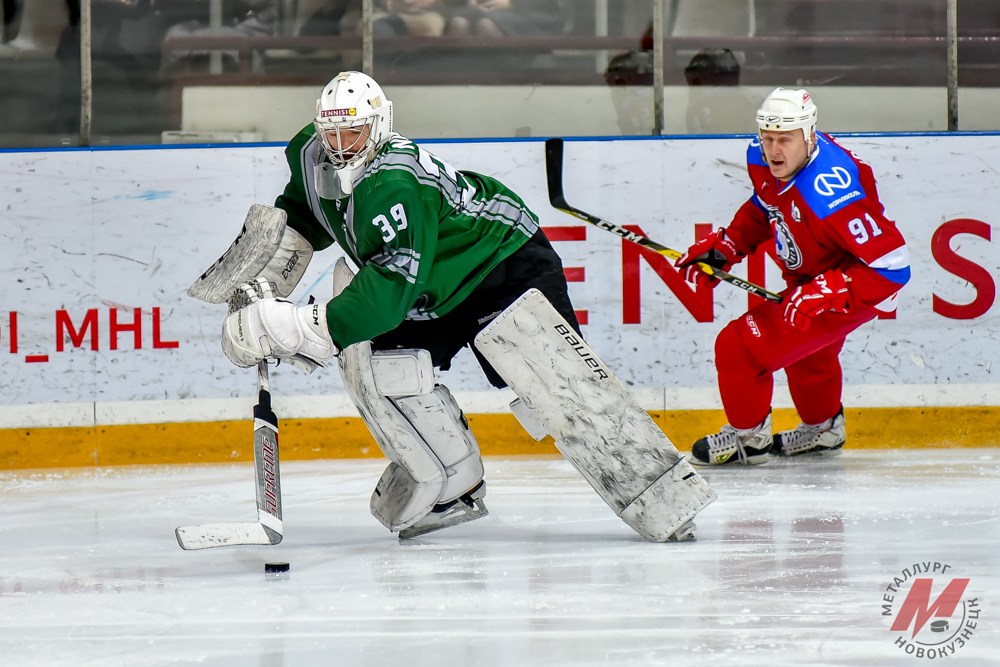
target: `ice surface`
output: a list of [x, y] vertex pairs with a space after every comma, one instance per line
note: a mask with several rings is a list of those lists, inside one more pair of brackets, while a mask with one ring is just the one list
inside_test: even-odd
[[[950, 564], [949, 574], [971, 578], [966, 597], [976, 593], [983, 611], [975, 635], [945, 662], [972, 665], [1000, 664], [1000, 548], [1000, 450], [847, 451], [841, 457], [783, 460], [762, 467], [707, 470], [720, 499], [699, 516], [697, 543], [645, 543], [617, 518], [563, 460], [487, 460], [489, 517], [401, 544], [369, 514], [367, 501], [385, 461], [325, 461], [284, 463], [285, 539], [279, 546], [183, 552], [172, 534], [178, 524], [254, 520], [253, 469], [247, 465], [146, 467], [0, 473], [0, 665], [136, 666], [155, 665], [297, 666], [646, 665], [914, 665], [927, 663], [896, 648], [880, 606], [885, 587], [903, 568], [926, 560]], [[266, 561], [290, 561], [288, 577], [263, 574]]]

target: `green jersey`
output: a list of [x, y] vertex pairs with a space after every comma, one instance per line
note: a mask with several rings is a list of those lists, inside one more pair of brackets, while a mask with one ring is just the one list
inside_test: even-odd
[[292, 176], [284, 192], [274, 204], [288, 213], [288, 224], [304, 236], [319, 251], [337, 242], [360, 269], [349, 287], [327, 304], [328, 326], [333, 339], [341, 348], [395, 329], [403, 320], [433, 319], [444, 315], [462, 302], [497, 265], [517, 250], [538, 230], [537, 218], [517, 195], [493, 178], [467, 171], [458, 171], [398, 134], [392, 135], [365, 170], [355, 176], [352, 195], [327, 194], [323, 181], [330, 165], [311, 124], [294, 136], [285, 151]]

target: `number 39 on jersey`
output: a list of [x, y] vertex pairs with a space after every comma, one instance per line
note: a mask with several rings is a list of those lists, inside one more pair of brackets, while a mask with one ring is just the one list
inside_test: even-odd
[[400, 202], [391, 207], [390, 212], [391, 217], [396, 223], [395, 228], [386, 216], [381, 214], [372, 220], [372, 224], [379, 228], [383, 239], [387, 243], [391, 241], [396, 237], [398, 232], [407, 228], [408, 224], [404, 208]]

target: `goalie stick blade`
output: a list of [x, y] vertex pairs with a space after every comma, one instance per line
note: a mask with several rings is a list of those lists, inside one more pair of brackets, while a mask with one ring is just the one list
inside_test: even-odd
[[[181, 548], [185, 550], [196, 550], [226, 546], [262, 546], [275, 545], [281, 542], [283, 535], [279, 530], [275, 530], [260, 523], [218, 523], [192, 526], [184, 526], [176, 529], [175, 534]], [[280, 528], [280, 522], [276, 527]]]

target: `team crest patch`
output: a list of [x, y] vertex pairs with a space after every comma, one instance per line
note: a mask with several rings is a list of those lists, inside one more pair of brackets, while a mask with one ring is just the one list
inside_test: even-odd
[[803, 262], [802, 254], [781, 212], [775, 207], [769, 207], [769, 219], [775, 232], [776, 255], [788, 269], [793, 270], [799, 268]]
[[791, 213], [792, 217], [795, 222], [801, 222], [801, 214], [799, 209], [793, 200], [791, 203]]

